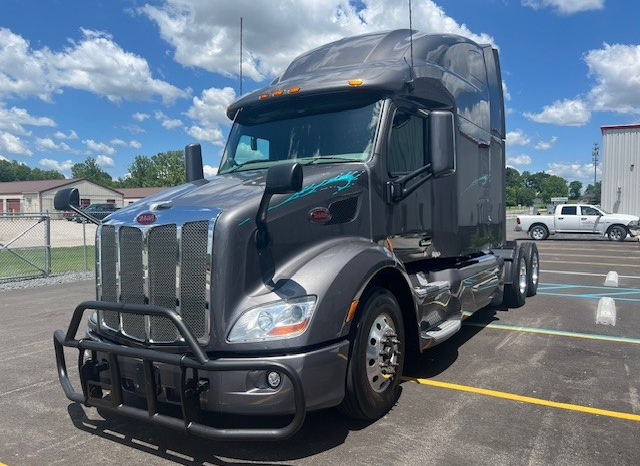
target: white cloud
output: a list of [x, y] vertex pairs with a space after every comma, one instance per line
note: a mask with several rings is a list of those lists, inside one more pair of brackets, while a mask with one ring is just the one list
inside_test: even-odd
[[108, 142], [113, 146], [121, 146], [119, 147], [125, 146], [127, 145], [126, 141], [116, 138], [113, 139]]
[[8, 153], [18, 155], [28, 156], [32, 156], [33, 152], [29, 149], [19, 137], [14, 135], [7, 132], [0, 132], [0, 152]]
[[506, 163], [509, 166], [514, 166], [529, 165], [533, 162], [532, 161], [531, 157], [525, 154], [509, 157], [507, 158]]
[[[593, 184], [594, 170], [593, 163], [585, 164], [574, 162], [556, 162], [548, 164], [548, 169], [544, 172], [561, 177], [569, 181], [578, 180], [586, 184]], [[598, 166], [596, 172], [597, 178], [601, 179], [601, 166]]]
[[94, 140], [89, 139], [81, 141], [87, 146], [87, 148], [93, 152], [101, 152], [105, 153], [109, 155], [113, 155], [115, 153], [115, 149], [104, 143], [95, 142]]
[[129, 147], [131, 147], [135, 149], [139, 149], [142, 148], [142, 144], [138, 141], [134, 140], [131, 140], [129, 143]]
[[2, 102], [0, 102], [0, 129], [11, 133], [15, 135], [29, 135], [30, 133], [24, 126], [49, 127], [53, 127], [56, 125], [54, 121], [47, 117], [35, 117], [30, 115], [26, 109], [22, 108], [14, 107], [7, 109], [2, 106]]
[[180, 89], [167, 82], [153, 78], [147, 61], [143, 58], [122, 49], [108, 33], [82, 29], [83, 38], [78, 42], [70, 40], [71, 45], [58, 52], [45, 47], [37, 50], [32, 50], [28, 42], [20, 36], [5, 28], [0, 28], [0, 90], [0, 97], [13, 96], [35, 96], [50, 103], [53, 94], [61, 93], [65, 87], [82, 90], [106, 97], [111, 101], [118, 102], [124, 100], [152, 100], [158, 95], [165, 104], [172, 104], [176, 99], [189, 97], [190, 89]]
[[69, 151], [72, 149], [65, 143], [56, 143], [53, 139], [49, 138], [36, 138], [35, 143], [37, 148], [42, 151]]
[[540, 141], [535, 145], [535, 149], [540, 150], [548, 150], [552, 148], [556, 143], [558, 138], [556, 136], [552, 136], [552, 138], [548, 141]]
[[213, 167], [209, 165], [204, 165], [203, 168], [203, 172], [206, 178], [207, 177], [211, 177], [216, 175], [218, 171], [218, 167]]
[[536, 9], [551, 8], [561, 15], [570, 15], [585, 11], [600, 10], [604, 8], [605, 4], [605, 0], [522, 0], [522, 5]]
[[150, 117], [148, 114], [144, 113], [136, 112], [138, 113], [133, 114], [132, 117], [135, 121], [142, 122], [149, 118]]
[[[243, 76], [258, 82], [284, 71], [293, 57], [325, 43], [347, 36], [373, 31], [408, 27], [408, 2], [382, 2], [374, 0], [363, 0], [356, 2], [344, 0], [317, 0], [256, 8], [255, 0], [236, 0], [232, 2], [207, 2], [199, 0], [164, 0], [153, 5], [149, 3], [137, 10], [157, 24], [162, 38], [173, 47], [174, 60], [186, 67], [197, 67], [226, 76], [236, 76], [239, 72], [240, 17], [243, 17]], [[431, 0], [424, 0], [413, 4], [413, 27], [424, 32], [444, 32], [460, 34], [484, 43], [493, 42], [493, 38], [486, 34], [477, 35], [445, 14], [444, 10]]]
[[72, 168], [74, 164], [71, 160], [62, 161], [62, 162], [48, 158], [44, 158], [39, 161], [40, 165], [48, 169], [55, 170], [65, 174], [70, 174]]
[[566, 99], [562, 101], [555, 101], [552, 105], [544, 106], [542, 112], [536, 114], [527, 112], [522, 115], [535, 122], [542, 123], [554, 124], [562, 126], [583, 126], [590, 121], [591, 113], [585, 102], [579, 99]]
[[111, 167], [115, 167], [115, 163], [113, 159], [111, 157], [104, 155], [98, 155], [96, 158], [96, 163], [103, 168]]
[[57, 139], [68, 140], [74, 140], [78, 139], [78, 137], [75, 131], [71, 130], [66, 134], [64, 133], [59, 131], [54, 134], [54, 135]]
[[179, 127], [183, 125], [182, 121], [178, 119], [173, 119], [169, 117], [160, 111], [155, 111], [155, 119], [161, 122], [162, 127], [168, 130], [174, 129]]
[[602, 49], [592, 50], [585, 54], [584, 59], [589, 68], [590, 75], [594, 76], [597, 82], [596, 86], [589, 92], [589, 97], [593, 104], [594, 110], [601, 111], [611, 111], [621, 113], [640, 113], [640, 45], [624, 45], [620, 44], [610, 45], [605, 43]]
[[207, 141], [215, 145], [221, 146], [224, 144], [224, 140], [225, 136], [219, 128], [206, 128], [194, 125], [186, 129], [187, 134], [193, 138], [199, 141]]
[[515, 129], [517, 130], [507, 132], [506, 137], [506, 142], [507, 146], [524, 146], [529, 145], [531, 141], [530, 137], [526, 135], [522, 129]]

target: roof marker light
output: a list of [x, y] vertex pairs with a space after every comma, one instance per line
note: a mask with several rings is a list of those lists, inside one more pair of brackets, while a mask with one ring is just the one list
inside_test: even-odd
[[295, 86], [288, 89], [288, 93], [290, 94], [294, 94], [299, 92], [301, 88], [299, 86]]
[[263, 100], [269, 98], [271, 94], [265, 93], [259, 95], [259, 100]]
[[277, 90], [273, 92], [273, 96], [279, 96], [283, 95], [285, 91], [281, 89], [279, 90]]
[[359, 86], [363, 85], [363, 80], [361, 79], [352, 79], [354, 80], [349, 80], [348, 83], [351, 86]]

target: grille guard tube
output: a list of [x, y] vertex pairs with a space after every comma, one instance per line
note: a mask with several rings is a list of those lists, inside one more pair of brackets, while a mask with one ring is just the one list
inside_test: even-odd
[[[182, 319], [175, 311], [152, 305], [137, 305], [98, 301], [86, 301], [79, 304], [74, 311], [67, 333], [60, 330], [54, 331], [54, 343], [58, 375], [62, 387], [68, 399], [84, 405], [108, 409], [133, 418], [176, 429], [183, 430], [187, 433], [214, 440], [282, 440], [290, 437], [298, 431], [304, 422], [306, 410], [303, 388], [299, 375], [289, 367], [283, 363], [255, 360], [210, 360]], [[281, 372], [290, 379], [293, 389], [295, 408], [295, 414], [291, 422], [284, 427], [270, 428], [218, 428], [203, 424], [191, 418], [190, 412], [185, 403], [187, 396], [185, 382], [186, 369], [213, 371], [272, 370]], [[106, 342], [75, 338], [84, 314], [89, 309], [169, 318], [190, 349], [191, 354], [176, 354], [145, 348], [129, 347]], [[147, 409], [138, 408], [124, 404], [117, 356], [122, 356], [142, 359], [145, 366], [145, 372], [150, 375], [153, 361], [180, 367], [183, 381], [180, 395], [183, 420], [158, 412], [158, 403], [154, 380], [147, 376], [146, 388]], [[111, 401], [89, 397], [87, 381], [80, 374], [84, 393], [76, 392], [69, 378], [64, 353], [64, 347], [79, 349], [79, 366], [81, 363], [84, 350], [106, 352], [109, 357], [109, 369], [111, 373]]]

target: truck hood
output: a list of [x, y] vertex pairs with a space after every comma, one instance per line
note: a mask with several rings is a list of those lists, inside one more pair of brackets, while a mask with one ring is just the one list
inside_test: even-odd
[[[254, 215], [265, 188], [267, 169], [261, 169], [214, 176], [208, 180], [201, 180], [165, 190], [136, 202], [110, 215], [103, 223], [124, 225], [140, 223], [140, 215], [151, 212], [165, 223], [175, 223], [181, 218], [214, 218], [223, 211], [238, 211], [238, 215]], [[303, 167], [304, 175], [304, 184], [300, 192], [287, 195], [275, 196], [271, 206], [285, 204], [290, 201], [329, 189], [339, 192], [351, 186], [365, 171], [362, 163], [342, 163], [340, 164], [325, 164]]]

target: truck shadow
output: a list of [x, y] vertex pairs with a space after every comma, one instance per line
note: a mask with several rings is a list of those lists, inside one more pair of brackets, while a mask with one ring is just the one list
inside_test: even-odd
[[[278, 442], [258, 441], [243, 442], [237, 441], [212, 441], [142, 422], [111, 412], [97, 411], [100, 416], [96, 416], [78, 403], [70, 403], [67, 408], [70, 419], [77, 429], [130, 448], [187, 466], [213, 465], [217, 466], [236, 465], [253, 465], [264, 466], [277, 464], [282, 465], [282, 461], [291, 461], [311, 456], [331, 449], [344, 443], [350, 432], [364, 429], [372, 423], [350, 419], [342, 415], [334, 408], [308, 414], [302, 427], [292, 438]], [[226, 458], [233, 458], [232, 463]]]
[[[354, 420], [344, 416], [335, 409], [330, 409], [308, 413], [301, 429], [291, 438], [283, 441], [269, 442], [212, 441], [142, 422], [108, 411], [98, 409], [98, 417], [93, 409], [87, 410], [79, 403], [68, 404], [69, 417], [76, 428], [109, 441], [186, 466], [218, 465], [223, 466], [230, 464], [225, 458], [233, 458], [233, 465], [273, 465], [308, 457], [334, 448], [344, 443], [351, 431], [357, 431], [367, 428], [372, 422]], [[481, 331], [490, 322], [497, 320], [496, 309], [486, 308], [478, 311], [467, 319], [472, 325], [466, 325], [455, 335], [441, 344], [421, 354], [409, 355], [405, 364], [405, 379], [434, 377], [444, 371], [456, 361], [459, 348]]]
[[[507, 309], [500, 308], [486, 307], [475, 312], [470, 317], [466, 318], [461, 329], [451, 337], [442, 343], [421, 353], [413, 352], [408, 354], [405, 363], [404, 373], [405, 379], [430, 378], [440, 374], [453, 364], [458, 359], [459, 349], [462, 346], [485, 328], [489, 324], [499, 319], [496, 314]], [[473, 325], [464, 325], [465, 322]]]

